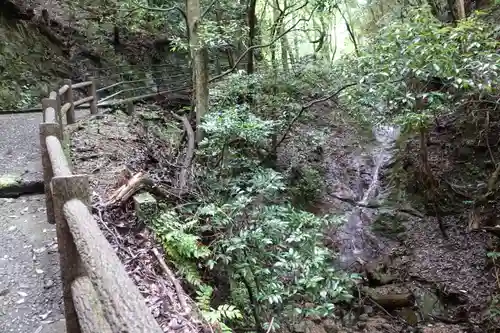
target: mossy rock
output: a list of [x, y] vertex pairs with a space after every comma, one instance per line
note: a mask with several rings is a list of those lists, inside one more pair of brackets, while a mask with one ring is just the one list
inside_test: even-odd
[[15, 175], [4, 175], [0, 177], [0, 197], [14, 198], [18, 197], [24, 194], [40, 194], [44, 193], [44, 185], [42, 180], [24, 180], [20, 177]]
[[0, 190], [2, 189], [9, 188], [15, 186], [19, 186], [20, 182], [21, 184], [21, 179], [19, 176], [11, 175], [4, 175], [0, 176]]

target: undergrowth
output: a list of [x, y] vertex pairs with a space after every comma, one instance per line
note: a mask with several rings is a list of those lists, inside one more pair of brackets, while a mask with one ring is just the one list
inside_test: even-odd
[[[480, 21], [480, 13], [460, 22], [456, 26], [444, 25], [433, 17], [425, 6], [421, 6], [401, 21], [396, 19], [360, 48], [359, 55], [343, 57], [331, 68], [321, 63], [298, 64], [288, 73], [263, 72], [247, 76], [232, 75], [211, 90], [211, 109], [201, 124], [206, 135], [197, 152], [196, 181], [199, 189], [193, 204], [165, 211], [156, 229], [173, 262], [188, 281], [198, 289], [199, 301], [204, 304], [205, 315], [232, 328], [252, 327], [256, 332], [263, 332], [271, 322], [275, 328], [290, 325], [308, 316], [332, 316], [337, 303], [350, 302], [354, 277], [335, 269], [335, 253], [323, 245], [323, 230], [343, 220], [337, 216], [316, 216], [303, 210], [305, 203], [313, 201], [321, 191], [322, 169], [310, 168], [307, 156], [318, 143], [305, 143], [309, 150], [303, 150], [288, 163], [280, 166], [276, 153], [279, 140], [288, 130], [288, 126], [307, 100], [348, 84], [335, 101], [346, 107], [346, 116], [362, 124], [395, 124], [401, 127], [403, 141], [414, 137], [419, 138], [418, 179], [403, 169], [399, 182], [419, 183], [415, 191], [423, 194], [424, 207], [430, 207], [437, 215], [441, 198], [440, 182], [430, 165], [428, 147], [430, 133], [442, 117], [453, 115], [464, 110], [460, 105], [479, 100], [486, 104], [498, 100], [499, 57], [498, 53], [497, 30]], [[208, 306], [212, 288], [222, 290], [218, 298], [219, 308]], [[311, 112], [306, 112], [292, 131], [314, 118]], [[221, 285], [210, 286], [210, 277], [223, 275]], [[491, 314], [497, 316], [498, 298], [492, 297]], [[396, 200], [407, 200], [407, 193], [400, 192]], [[317, 132], [310, 137], [321, 140], [321, 133]], [[306, 142], [308, 136], [304, 135], [297, 140]], [[397, 222], [383, 227], [397, 228]], [[487, 112], [496, 112], [496, 108], [489, 108]], [[485, 198], [490, 198], [491, 186]], [[223, 316], [225, 308], [230, 314]], [[492, 185], [498, 186], [496, 178]]]
[[44, 36], [40, 34], [32, 24], [24, 22], [14, 23], [6, 20], [0, 14], [0, 109], [31, 107], [38, 104], [40, 98], [48, 93], [51, 83], [48, 79], [69, 74], [57, 75], [61, 73], [70, 73], [69, 68], [63, 68], [65, 62], [60, 50], [49, 42]]
[[[254, 331], [263, 332], [272, 324], [274, 329], [294, 324], [310, 316], [328, 317], [333, 315], [338, 303], [349, 303], [353, 297], [351, 293], [356, 277], [335, 268], [336, 254], [324, 245], [323, 231], [344, 220], [339, 216], [317, 216], [302, 209], [317, 198], [321, 191], [323, 180], [321, 168], [308, 167], [301, 156], [291, 160], [289, 165], [279, 165], [272, 154], [276, 142], [301, 106], [304, 91], [319, 94], [312, 87], [317, 86], [295, 78], [294, 73], [275, 75], [271, 73], [246, 76], [234, 75], [213, 90], [213, 110], [206, 115], [202, 125], [206, 137], [197, 150], [196, 182], [200, 189], [193, 203], [172, 209], [166, 207], [153, 223], [157, 236], [163, 245], [169, 258], [183, 277], [196, 291], [195, 298], [206, 320], [223, 330], [252, 327]], [[310, 81], [318, 83], [325, 72], [315, 69], [303, 72], [313, 77]], [[310, 141], [320, 147], [325, 133], [318, 132], [310, 135]], [[224, 281], [214, 285], [213, 280]], [[307, 156], [308, 150], [299, 152]]]

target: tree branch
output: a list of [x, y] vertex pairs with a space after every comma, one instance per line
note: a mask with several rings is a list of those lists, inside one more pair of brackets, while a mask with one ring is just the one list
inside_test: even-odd
[[316, 104], [329, 100], [339, 94], [344, 90], [350, 87], [354, 86], [358, 84], [357, 82], [353, 83], [347, 84], [337, 90], [322, 98], [311, 101], [302, 106], [300, 110], [296, 116], [292, 120], [288, 125], [283, 134], [281, 138], [275, 145], [271, 151], [275, 151], [285, 139], [290, 131], [295, 122], [300, 118], [304, 111]]
[[[303, 4], [296, 8], [293, 8], [296, 6], [294, 5], [284, 8], [282, 11], [279, 7], [279, 3], [277, 3], [277, 8], [280, 13], [278, 17], [275, 20], [272, 26], [271, 27], [271, 36], [274, 36], [278, 27], [278, 26], [282, 25], [284, 20], [287, 15], [292, 14], [304, 8], [309, 4], [309, 0], [306, 0]], [[289, 9], [294, 9], [289, 12], [286, 11]], [[313, 11], [313, 13], [315, 9], [314, 7]], [[273, 7], [274, 8], [272, 4], [271, 7]]]
[[165, 12], [167, 12], [177, 10], [182, 10], [180, 7], [176, 6], [170, 7], [170, 8], [152, 7], [145, 6], [139, 3], [135, 2], [134, 1], [134, 5], [139, 8], [152, 11]]
[[277, 41], [296, 27], [299, 23], [304, 21], [308, 22], [311, 18], [314, 11], [313, 9], [310, 16], [307, 19], [301, 18], [290, 27], [275, 38], [270, 42], [266, 44], [255, 45], [248, 48], [243, 52], [231, 68], [224, 72], [208, 80], [209, 84], [210, 83], [219, 79], [231, 73], [236, 69], [238, 65], [245, 57], [249, 51], [256, 49], [268, 47], [272, 45]]
[[201, 15], [200, 20], [204, 18], [207, 14], [217, 2], [219, 0], [213, 0], [209, 5], [203, 12]]
[[187, 34], [187, 38], [189, 42], [190, 37], [189, 32], [189, 27], [187, 17], [187, 15], [184, 10], [183, 10], [178, 6], [174, 6], [169, 8], [151, 7], [145, 6], [135, 2], [133, 4], [139, 8], [152, 11], [163, 12], [168, 12], [178, 10], [182, 16], [185, 22]]

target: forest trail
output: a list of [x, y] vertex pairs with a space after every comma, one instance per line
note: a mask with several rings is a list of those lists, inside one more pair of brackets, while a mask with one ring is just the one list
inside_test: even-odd
[[[45, 199], [43, 195], [33, 195], [16, 198], [0, 198], [0, 279], [0, 332], [43, 333], [61, 333], [65, 331], [62, 304], [62, 299], [55, 227], [46, 222]], [[25, 180], [37, 181], [42, 179], [39, 149], [38, 127], [41, 120], [41, 112], [32, 114], [10, 115], [0, 116], [0, 177], [19, 177]]]
[[[65, 331], [62, 311], [57, 249], [54, 226], [47, 224], [45, 210], [45, 200], [43, 194], [12, 199], [0, 198], [0, 265], [0, 332], [52, 333]], [[40, 181], [42, 177], [39, 153], [38, 125], [41, 121], [41, 114], [31, 114], [0, 116], [0, 175]]]

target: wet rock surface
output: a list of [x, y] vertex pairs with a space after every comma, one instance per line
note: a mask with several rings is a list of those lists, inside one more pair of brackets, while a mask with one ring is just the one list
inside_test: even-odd
[[319, 213], [345, 213], [345, 223], [328, 231], [328, 245], [340, 253], [338, 265], [353, 272], [361, 273], [364, 279], [360, 285], [362, 297], [347, 314], [338, 313], [341, 322], [335, 321], [339, 332], [423, 332], [431, 333], [450, 332], [484, 332], [487, 327], [488, 298], [496, 287], [486, 256], [489, 236], [484, 233], [472, 233], [467, 230], [467, 219], [459, 214], [442, 217], [449, 237], [444, 239], [434, 216], [428, 216], [414, 208], [419, 206], [419, 202], [393, 202], [394, 198], [390, 196], [394, 191], [386, 178], [394, 164], [393, 156], [395, 152], [394, 140], [397, 136], [397, 130], [386, 128], [364, 135], [353, 130], [333, 126], [324, 149], [324, 159], [326, 186]]

